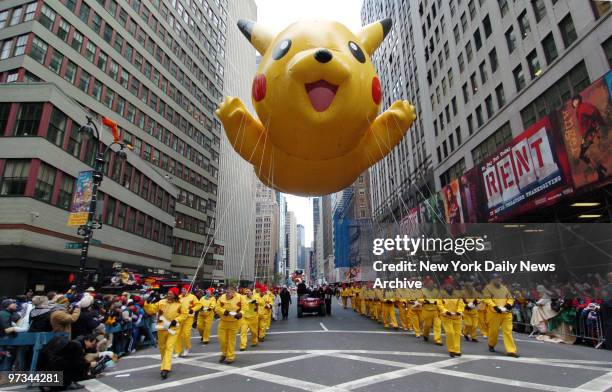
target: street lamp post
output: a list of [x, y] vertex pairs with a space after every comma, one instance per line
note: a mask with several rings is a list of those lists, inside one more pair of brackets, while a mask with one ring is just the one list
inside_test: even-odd
[[113, 151], [112, 146], [117, 145], [121, 148], [115, 152], [117, 158], [123, 160], [127, 159], [127, 155], [123, 148], [130, 147], [118, 141], [117, 125], [111, 120], [107, 118], [103, 118], [103, 123], [112, 128], [114, 136], [114, 141], [107, 146], [103, 151], [99, 151], [100, 135], [97, 126], [90, 116], [87, 116], [87, 124], [80, 127], [79, 132], [85, 141], [90, 140], [94, 140], [98, 149], [94, 163], [92, 179], [93, 181], [91, 201], [89, 207], [87, 221], [85, 225], [79, 227], [77, 233], [83, 237], [77, 282], [77, 288], [80, 292], [84, 289], [83, 284], [84, 271], [86, 264], [90, 242], [93, 234], [93, 230], [101, 228], [103, 223], [94, 221], [97, 205], [97, 191], [103, 179], [103, 172], [106, 161], [105, 156], [109, 150]]

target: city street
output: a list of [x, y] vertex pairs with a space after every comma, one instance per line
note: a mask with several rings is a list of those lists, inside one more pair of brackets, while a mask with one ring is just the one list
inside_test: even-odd
[[190, 357], [174, 360], [172, 373], [165, 382], [159, 379], [159, 356], [155, 348], [141, 350], [121, 360], [101, 378], [83, 382], [89, 391], [225, 391], [338, 391], [498, 391], [612, 391], [612, 356], [610, 351], [581, 346], [571, 346], [542, 343], [523, 335], [515, 334], [521, 358], [517, 359], [506, 357], [500, 353], [488, 353], [485, 342], [473, 343], [462, 342], [463, 357], [450, 359], [444, 349], [416, 338], [409, 333], [386, 330], [380, 325], [357, 315], [351, 309], [344, 310], [334, 301], [333, 317], [306, 316], [299, 320], [295, 315], [295, 307], [291, 308], [289, 320], [274, 322], [264, 343], [245, 352], [237, 352], [236, 362], [230, 366], [218, 363], [218, 344], [214, 336], [209, 346], [200, 345], [196, 336]]

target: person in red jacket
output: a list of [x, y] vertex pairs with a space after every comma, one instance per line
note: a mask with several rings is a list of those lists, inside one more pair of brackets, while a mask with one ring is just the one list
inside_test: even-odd
[[600, 181], [606, 177], [607, 170], [600, 162], [593, 162], [592, 158], [589, 158], [586, 154], [589, 148], [595, 143], [595, 139], [601, 139], [601, 129], [604, 125], [604, 120], [598, 108], [593, 105], [582, 100], [582, 96], [579, 94], [572, 98], [572, 106], [575, 110], [579, 131], [582, 137], [582, 141], [579, 155], [579, 159], [589, 165], [597, 172]]

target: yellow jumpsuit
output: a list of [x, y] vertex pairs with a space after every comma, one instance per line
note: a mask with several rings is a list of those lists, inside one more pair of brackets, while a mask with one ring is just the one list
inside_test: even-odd
[[499, 328], [501, 327], [504, 346], [507, 354], [516, 353], [517, 349], [512, 334], [512, 312], [497, 313], [494, 309], [494, 306], [503, 307], [507, 304], [513, 305], [514, 301], [508, 289], [503, 284], [498, 288], [492, 284], [488, 284], [483, 290], [483, 296], [487, 309], [488, 335], [488, 343], [489, 347], [495, 347], [498, 339]]
[[245, 295], [243, 298], [242, 310], [243, 308], [243, 318], [241, 319], [240, 336], [240, 349], [242, 350], [246, 349], [248, 340], [246, 335], [249, 329], [251, 333], [251, 346], [257, 346], [258, 342], [259, 326], [258, 303], [257, 299], [252, 296], [249, 298]]
[[484, 301], [482, 293], [476, 291], [480, 300], [477, 307], [478, 311], [478, 328], [479, 326], [481, 336], [485, 339], [488, 339], [488, 335], [487, 306]]
[[214, 319], [214, 311], [216, 300], [213, 295], [208, 298], [204, 296], [200, 300], [200, 310], [198, 314], [197, 324], [197, 328], [200, 334], [202, 343], [207, 343], [209, 342], [212, 326]]
[[231, 299], [227, 299], [226, 294], [224, 294], [219, 298], [215, 307], [215, 312], [220, 318], [218, 325], [218, 329], [217, 333], [222, 357], [224, 357], [226, 361], [231, 362], [235, 359], [235, 348], [236, 336], [239, 330], [241, 322], [235, 316], [229, 315], [224, 315], [225, 311], [242, 313], [242, 300], [241, 295], [235, 293]]
[[272, 313], [274, 301], [274, 295], [269, 291], [267, 291], [265, 295], [263, 297], [265, 303], [264, 306], [265, 319], [264, 317], [265, 325], [265, 329], [266, 331], [270, 329], [271, 323]]
[[341, 291], [342, 304], [344, 309], [346, 309], [347, 308], [348, 298], [350, 295], [349, 290], [351, 289], [347, 288], [343, 288]]
[[433, 325], [434, 343], [441, 345], [441, 321], [439, 317], [439, 311], [436, 303], [440, 294], [438, 289], [434, 288], [430, 289], [424, 287], [421, 291], [424, 297], [419, 302], [423, 303], [422, 307], [423, 335], [425, 338], [429, 338], [429, 333]]
[[[442, 298], [437, 301], [438, 310], [440, 314], [441, 322], [444, 328], [446, 345], [449, 353], [455, 353], [460, 354], [461, 352], [460, 346], [461, 338], [462, 314], [464, 310], [464, 304], [463, 299], [458, 296], [451, 295], [452, 298]], [[452, 315], [447, 315], [446, 311], [453, 313]]]
[[360, 298], [359, 297], [359, 288], [354, 286], [352, 287], [351, 288], [351, 306], [354, 311], [358, 311]]
[[366, 313], [366, 298], [365, 296], [366, 290], [364, 286], [363, 286], [359, 289], [360, 305], [358, 311], [361, 315], [365, 315]]
[[373, 309], [372, 306], [372, 300], [373, 292], [371, 288], [367, 288], [366, 287], [364, 296], [365, 300], [365, 312], [364, 316], [369, 317], [371, 317]]
[[469, 290], [465, 289], [463, 292], [463, 298], [465, 306], [463, 318], [464, 322], [463, 334], [466, 339], [471, 338], [472, 341], [476, 341], [477, 332], [479, 317], [478, 305], [481, 301], [476, 290]]
[[152, 315], [157, 315], [158, 325], [163, 323], [159, 318], [163, 316], [168, 321], [176, 320], [178, 327], [171, 327], [171, 330], [175, 332], [173, 335], [166, 330], [157, 330], [158, 347], [161, 357], [161, 371], [170, 371], [172, 366], [172, 357], [177, 340], [180, 326], [188, 319], [188, 309], [180, 302], [176, 301], [170, 302], [166, 299], [163, 299], [158, 302], [154, 303], [145, 302], [144, 309], [147, 314]]
[[179, 354], [184, 350], [191, 350], [191, 336], [193, 325], [195, 312], [198, 311], [201, 306], [197, 297], [191, 293], [188, 294], [179, 296], [180, 302], [185, 306], [188, 311], [188, 318], [180, 326], [177, 340], [175, 348], [175, 353]]
[[382, 314], [383, 323], [385, 328], [389, 328], [389, 323], [393, 328], [397, 329], [398, 327], [397, 321], [395, 313], [395, 308], [396, 296], [393, 290], [386, 289], [383, 294], [382, 310], [383, 316]]
[[400, 324], [401, 328], [405, 331], [408, 331], [410, 328], [410, 324], [408, 318], [408, 296], [407, 289], [396, 289], [397, 297], [398, 309]]
[[419, 302], [419, 299], [422, 298], [422, 294], [420, 290], [416, 289], [407, 289], [408, 309], [407, 317], [409, 322], [409, 326], [413, 329], [416, 337], [421, 337], [421, 325], [422, 303]]
[[382, 316], [382, 303], [384, 296], [383, 290], [378, 288], [377, 288], [375, 289], [374, 290], [374, 298], [375, 316], [375, 320], [380, 323], [384, 322], [383, 321]]
[[263, 297], [257, 293], [253, 293], [253, 298], [256, 299], [258, 306], [258, 338], [261, 342], [265, 339], [266, 331], [266, 323], [265, 319], [266, 315], [265, 308], [266, 301], [264, 297]]

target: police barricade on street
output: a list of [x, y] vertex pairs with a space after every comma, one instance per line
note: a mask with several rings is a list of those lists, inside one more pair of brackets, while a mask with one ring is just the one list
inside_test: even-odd
[[4, 338], [0, 338], [0, 346], [4, 346], [9, 347], [13, 346], [22, 347], [32, 346], [32, 356], [30, 364], [30, 372], [35, 372], [40, 352], [47, 343], [56, 337], [62, 337], [69, 338], [68, 333], [42, 332], [20, 332], [14, 337]]
[[513, 309], [513, 328], [515, 332], [529, 334], [529, 337], [536, 338], [543, 341], [548, 341], [557, 343], [562, 342], [569, 344], [582, 344], [591, 346], [597, 349], [602, 348], [605, 342], [602, 317], [598, 306], [579, 309], [566, 309], [566, 313], [560, 313], [556, 316], [539, 325], [535, 326], [531, 324], [531, 317], [532, 313], [530, 308], [523, 307]]

